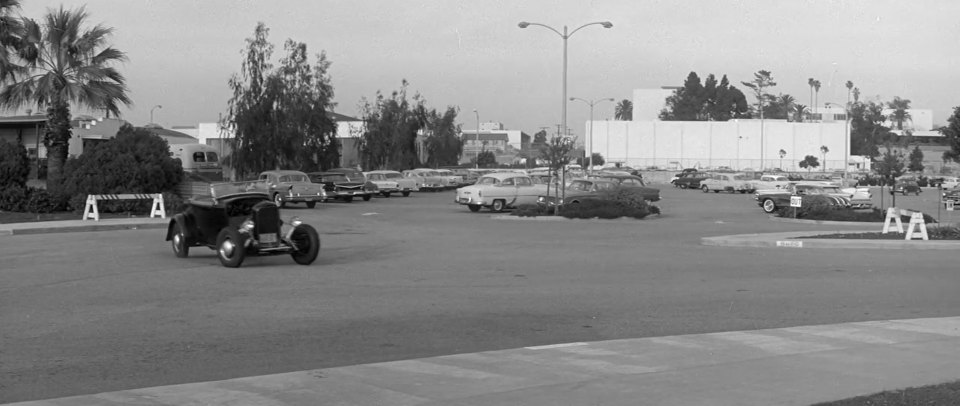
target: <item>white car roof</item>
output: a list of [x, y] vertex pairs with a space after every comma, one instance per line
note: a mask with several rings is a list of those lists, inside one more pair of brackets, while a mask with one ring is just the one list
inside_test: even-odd
[[495, 178], [500, 180], [509, 178], [520, 177], [528, 177], [526, 174], [514, 172], [495, 172], [487, 174], [481, 176], [484, 177], [490, 177]]

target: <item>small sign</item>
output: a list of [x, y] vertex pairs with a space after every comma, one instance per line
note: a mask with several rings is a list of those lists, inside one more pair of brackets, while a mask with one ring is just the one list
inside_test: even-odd
[[800, 196], [791, 196], [790, 201], [790, 207], [801, 207], [802, 201], [802, 197]]
[[945, 202], [946, 204], [946, 210], [949, 211], [954, 211], [954, 201], [950, 200]]
[[803, 248], [803, 241], [793, 241], [789, 240], [787, 241], [776, 241], [776, 246], [779, 247]]

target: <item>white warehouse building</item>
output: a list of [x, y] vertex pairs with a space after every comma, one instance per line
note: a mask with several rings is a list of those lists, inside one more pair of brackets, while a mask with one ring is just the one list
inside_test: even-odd
[[[850, 165], [849, 170], [856, 171], [865, 165], [859, 157], [844, 159], [849, 152], [844, 146], [848, 136], [845, 116], [829, 116], [835, 119], [812, 122], [790, 122], [783, 120], [736, 119], [724, 122], [716, 121], [661, 121], [655, 117], [664, 106], [664, 99], [673, 91], [666, 89], [636, 89], [634, 93], [634, 121], [594, 121], [591, 135], [591, 122], [586, 122], [585, 129], [588, 150], [602, 155], [606, 162], [615, 162], [636, 168], [657, 167], [664, 169], [692, 168], [711, 169], [726, 167], [736, 170], [781, 168], [786, 171], [806, 171], [798, 166], [807, 155], [816, 156], [821, 166], [814, 171], [842, 171], [845, 161]], [[827, 153], [822, 154], [821, 147], [826, 147]]]

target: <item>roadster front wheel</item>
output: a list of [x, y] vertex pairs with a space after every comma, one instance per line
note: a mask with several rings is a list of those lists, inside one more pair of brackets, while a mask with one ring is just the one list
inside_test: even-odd
[[294, 244], [296, 249], [290, 255], [296, 263], [302, 265], [309, 265], [316, 259], [319, 253], [321, 244], [317, 231], [311, 226], [307, 224], [301, 224], [294, 229], [289, 240]]
[[217, 243], [217, 254], [222, 266], [234, 268], [239, 267], [242, 263], [245, 257], [245, 241], [243, 235], [235, 229], [225, 228], [218, 234]]
[[171, 242], [172, 248], [174, 252], [177, 257], [184, 258], [188, 256], [189, 252], [189, 245], [186, 244], [186, 238], [180, 224], [178, 222], [174, 222], [173, 226]]

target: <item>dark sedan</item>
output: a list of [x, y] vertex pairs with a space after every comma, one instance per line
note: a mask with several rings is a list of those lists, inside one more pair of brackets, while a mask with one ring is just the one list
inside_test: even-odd
[[337, 172], [314, 172], [307, 175], [312, 182], [322, 184], [327, 196], [327, 200], [334, 199], [350, 202], [355, 198], [361, 198], [365, 201], [369, 201], [377, 191], [366, 185], [367, 181], [353, 181], [343, 173]]
[[637, 189], [643, 195], [645, 200], [653, 202], [661, 200], [660, 190], [656, 188], [648, 187], [641, 177], [637, 176], [619, 173], [601, 173], [591, 177], [592, 179], [605, 180], [616, 182], [618, 186], [623, 187]]

